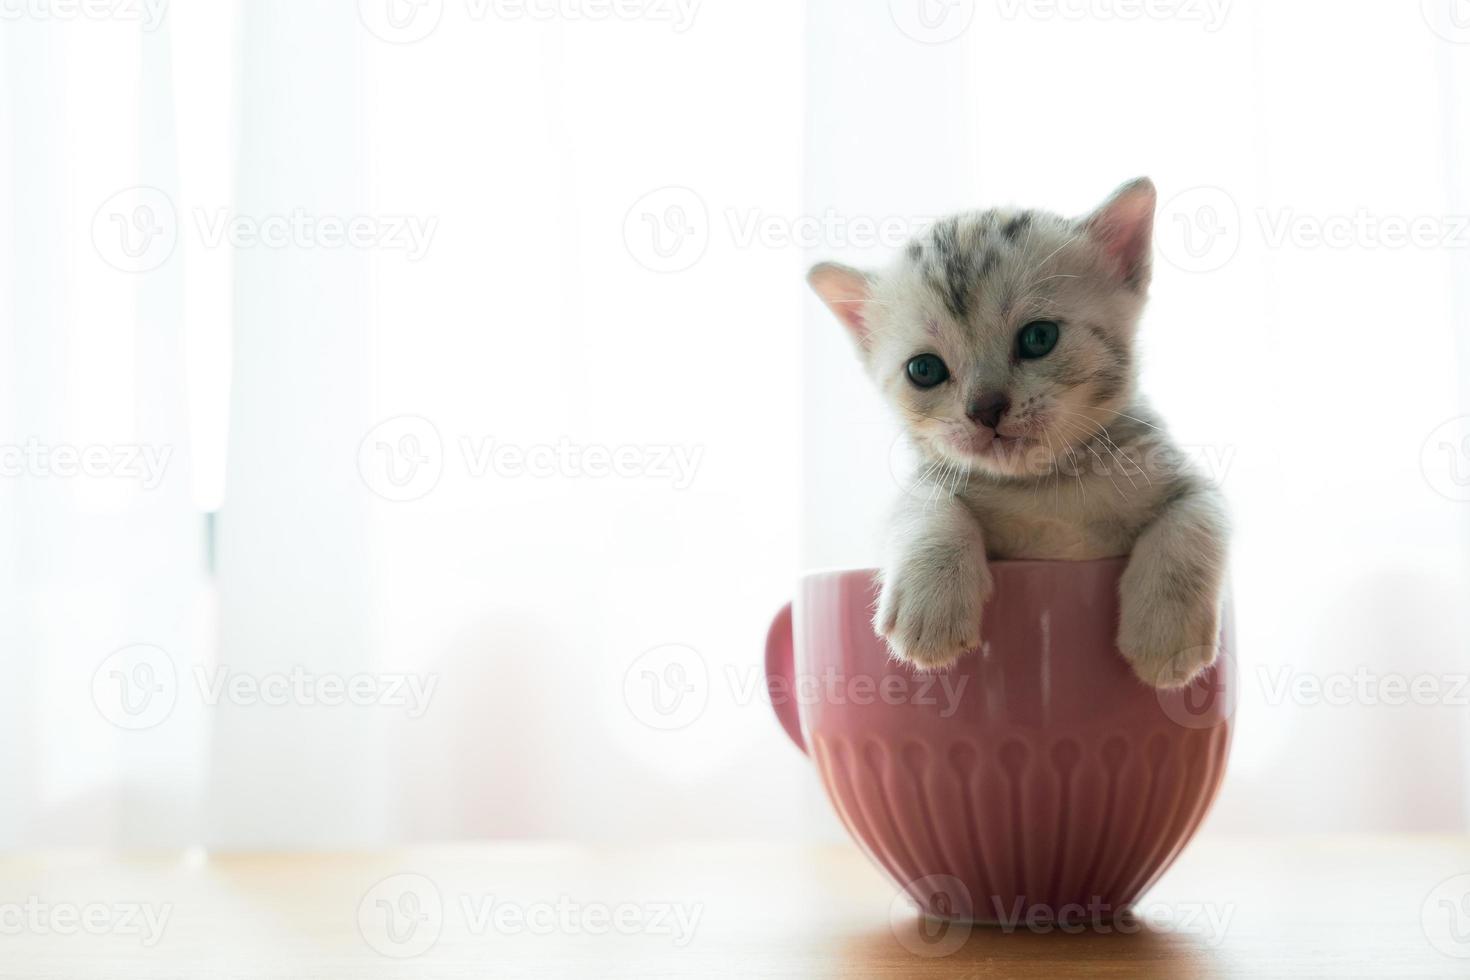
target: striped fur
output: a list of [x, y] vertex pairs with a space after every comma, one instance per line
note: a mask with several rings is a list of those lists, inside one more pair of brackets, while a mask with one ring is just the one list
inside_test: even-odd
[[[866, 368], [898, 415], [925, 465], [894, 520], [876, 625], [899, 657], [926, 666], [947, 665], [975, 643], [989, 580], [985, 557], [1074, 559], [1133, 554], [1124, 584], [1120, 647], [1144, 680], [1163, 687], [1185, 683], [1212, 660], [1224, 572], [1226, 525], [1218, 495], [1191, 467], [1137, 391], [1135, 338], [1150, 278], [1149, 246], [1155, 197], [1153, 185], [1144, 178], [1124, 185], [1094, 213], [1075, 220], [1040, 210], [993, 209], [946, 217], [910, 243], [891, 267], [875, 275], [828, 264], [813, 269], [811, 283], [850, 329]], [[1020, 357], [1018, 333], [1037, 319], [1061, 325], [1056, 347], [1043, 358]], [[920, 354], [938, 355], [949, 369], [949, 380], [926, 391], [909, 381], [906, 365]], [[993, 430], [972, 420], [979, 404], [1000, 396], [1010, 404]]]

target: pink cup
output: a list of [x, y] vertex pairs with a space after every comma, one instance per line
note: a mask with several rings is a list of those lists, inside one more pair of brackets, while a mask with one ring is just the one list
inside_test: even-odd
[[1233, 672], [1231, 617], [1227, 606], [1218, 661], [1188, 688], [1159, 693], [1136, 679], [1115, 647], [1119, 585], [1125, 558], [1081, 562], [992, 561], [996, 591], [985, 610], [981, 646], [944, 674], [925, 674], [893, 661], [870, 625], [878, 591], [872, 570], [825, 572], [804, 576], [797, 600], [778, 614], [767, 637], [767, 683], [780, 721], [795, 743], [812, 758], [839, 817], [870, 858], [931, 917], [994, 923], [1025, 921], [1025, 916], [1106, 920], [1126, 911], [1171, 864], [1202, 822], [1222, 781], [1231, 739]]

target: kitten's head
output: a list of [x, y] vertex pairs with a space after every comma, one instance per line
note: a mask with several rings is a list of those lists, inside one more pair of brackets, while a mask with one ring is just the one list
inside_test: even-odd
[[1115, 419], [1131, 397], [1135, 376], [1133, 341], [1149, 280], [1155, 188], [1146, 177], [1127, 183], [1092, 214], [1073, 220], [1042, 211], [991, 210], [945, 218], [913, 240], [890, 269], [872, 274], [829, 263], [816, 266], [808, 276], [812, 286], [848, 329], [871, 376], [897, 412], [920, 450], [930, 457], [1005, 476], [1030, 476], [1053, 467]]

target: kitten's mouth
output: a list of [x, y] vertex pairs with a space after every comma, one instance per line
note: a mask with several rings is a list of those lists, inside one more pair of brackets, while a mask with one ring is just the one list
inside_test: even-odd
[[998, 434], [991, 439], [989, 446], [978, 456], [989, 462], [1009, 466], [1021, 458], [1033, 441], [1030, 436], [1022, 435], [1007, 436]]
[[1027, 435], [1006, 435], [995, 433], [988, 429], [982, 429], [961, 437], [952, 438], [951, 442], [954, 448], [962, 455], [981, 460], [994, 461], [1007, 457], [1024, 448], [1032, 439]]

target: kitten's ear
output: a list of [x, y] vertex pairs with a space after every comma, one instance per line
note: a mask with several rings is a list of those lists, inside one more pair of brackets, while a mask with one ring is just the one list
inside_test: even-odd
[[1121, 186], [1103, 205], [1082, 220], [1082, 226], [1118, 264], [1125, 282], [1135, 286], [1146, 285], [1150, 276], [1153, 222], [1156, 204], [1156, 190], [1150, 178], [1140, 177]]
[[821, 263], [811, 268], [807, 278], [812, 288], [846, 327], [860, 348], [867, 350], [871, 328], [869, 314], [872, 280], [868, 274], [856, 269], [836, 263]]

